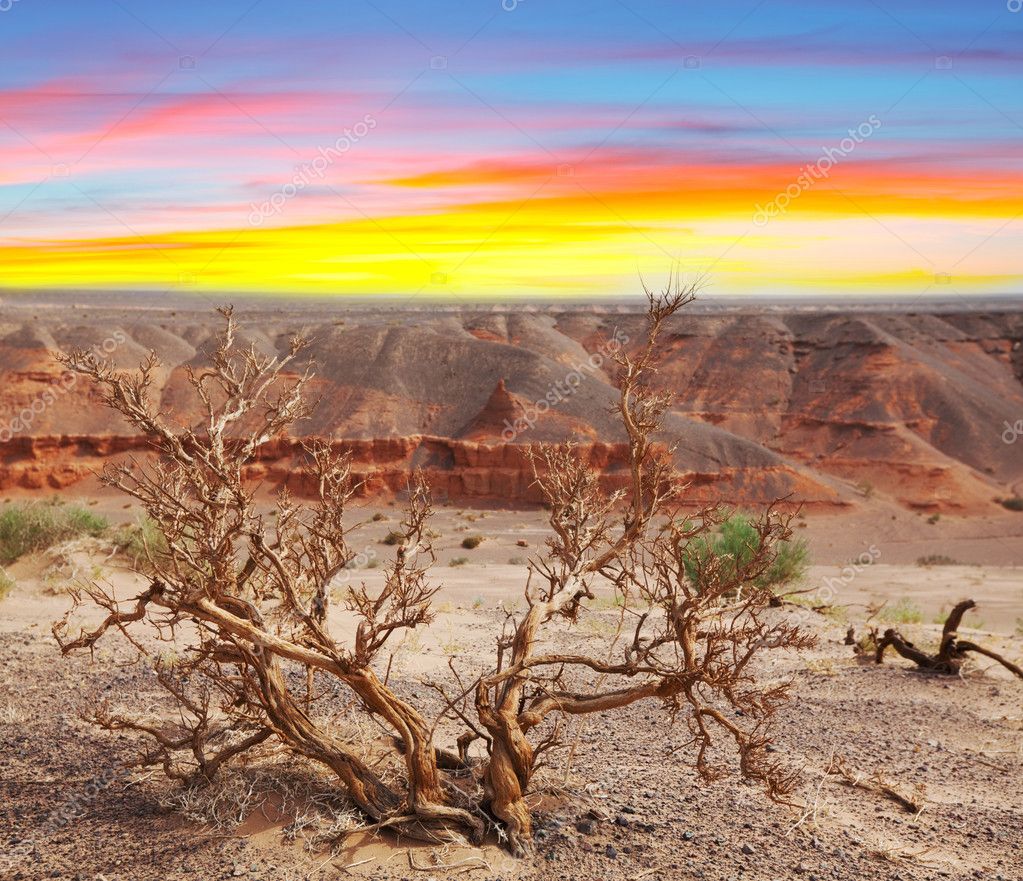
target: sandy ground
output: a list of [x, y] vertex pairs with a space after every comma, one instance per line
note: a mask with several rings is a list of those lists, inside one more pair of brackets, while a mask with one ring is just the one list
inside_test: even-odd
[[[656, 705], [638, 705], [614, 715], [590, 718], [572, 733], [578, 744], [569, 767], [564, 753], [553, 756], [544, 780], [535, 859], [512, 861], [493, 843], [478, 852], [409, 847], [390, 838], [348, 837], [335, 857], [322, 847], [305, 847], [316, 825], [292, 833], [299, 803], [330, 783], [309, 769], [294, 770], [295, 803], [263, 796], [288, 776], [279, 758], [237, 772], [254, 793], [242, 823], [216, 823], [195, 807], [185, 813], [162, 777], [119, 772], [132, 753], [133, 737], [99, 732], [78, 719], [79, 711], [103, 698], [128, 708], [159, 704], [151, 670], [114, 642], [90, 657], [60, 658], [48, 627], [68, 605], [39, 559], [25, 559], [8, 568], [18, 585], [0, 608], [0, 848], [0, 877], [150, 881], [238, 877], [252, 879], [344, 878], [597, 879], [956, 878], [1023, 879], [1023, 683], [985, 662], [956, 680], [918, 674], [900, 659], [880, 667], [859, 663], [842, 640], [848, 623], [857, 625], [884, 603], [876, 619], [894, 621], [920, 645], [935, 642], [942, 611], [966, 596], [978, 601], [964, 632], [1017, 660], [1023, 655], [1023, 553], [1023, 515], [932, 523], [911, 513], [885, 510], [855, 517], [809, 517], [798, 533], [809, 540], [815, 564], [802, 585], [806, 600], [836, 604], [829, 616], [791, 607], [775, 613], [797, 617], [821, 636], [817, 649], [775, 658], [761, 672], [768, 679], [792, 678], [793, 699], [778, 716], [777, 752], [805, 769], [804, 810], [773, 804], [734, 779], [701, 784], [685, 760], [684, 731], [668, 729]], [[406, 638], [395, 654], [390, 681], [432, 708], [423, 677], [444, 675], [450, 659], [469, 672], [489, 665], [504, 609], [519, 604], [527, 556], [543, 542], [541, 512], [465, 509], [441, 507], [435, 520], [439, 618], [429, 631]], [[921, 791], [925, 809], [918, 816], [879, 796], [840, 785], [821, 771], [835, 753], [866, 778], [878, 773], [907, 793]], [[398, 520], [396, 507], [367, 508], [388, 518], [367, 524], [358, 579], [373, 584], [390, 549], [379, 541]], [[608, 603], [555, 640], [565, 645], [607, 634], [616, 612]], [[134, 515], [108, 497], [93, 505], [116, 522]], [[923, 566], [915, 560], [936, 553], [958, 561], [956, 565]], [[107, 567], [103, 571], [128, 593], [130, 578]], [[459, 546], [467, 534], [486, 537], [475, 551]], [[339, 697], [338, 726], [355, 723]], [[64, 825], [53, 823], [55, 813], [70, 806], [73, 817]], [[341, 633], [348, 623], [338, 614], [331, 626]], [[80, 560], [84, 572], [99, 562]]]

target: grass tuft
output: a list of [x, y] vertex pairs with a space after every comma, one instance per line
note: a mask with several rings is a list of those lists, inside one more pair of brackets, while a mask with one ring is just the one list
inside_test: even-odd
[[141, 517], [135, 524], [124, 526], [115, 531], [111, 537], [117, 549], [127, 557], [133, 567], [137, 567], [148, 562], [147, 552], [157, 559], [167, 551], [167, 545], [166, 540], [157, 523], [149, 517]]
[[[734, 571], [748, 564], [759, 548], [759, 537], [750, 517], [737, 513], [722, 522], [715, 536], [695, 540], [690, 548], [690, 558], [686, 566], [687, 574], [692, 580], [697, 581], [699, 563], [704, 562], [711, 556], [730, 561], [727, 565]], [[777, 543], [775, 548], [776, 557], [766, 571], [755, 580], [756, 586], [775, 588], [795, 582], [806, 572], [809, 561], [808, 545], [805, 540], [797, 539]]]
[[26, 554], [46, 549], [60, 543], [85, 536], [99, 537], [109, 529], [108, 521], [83, 507], [65, 504], [55, 500], [47, 502], [18, 503], [6, 506], [0, 513], [0, 566], [12, 563]]
[[888, 624], [917, 624], [922, 622], [924, 617], [922, 611], [908, 598], [903, 597], [891, 604], [885, 606], [878, 612], [878, 619], [882, 622]]
[[933, 566], [942, 566], [961, 565], [958, 560], [943, 554], [933, 554], [925, 556], [919, 557], [916, 562], [918, 566], [928, 567]]

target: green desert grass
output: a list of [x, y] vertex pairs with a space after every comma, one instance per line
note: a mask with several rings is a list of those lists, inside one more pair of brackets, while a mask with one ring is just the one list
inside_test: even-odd
[[895, 602], [884, 606], [878, 613], [878, 620], [886, 624], [920, 624], [924, 619], [922, 611], [908, 598], [902, 597]]
[[110, 528], [107, 520], [80, 506], [55, 501], [16, 503], [5, 506], [0, 512], [0, 566], [11, 563], [28, 553], [40, 551], [69, 540], [85, 537], [100, 537]]
[[0, 568], [0, 600], [3, 600], [13, 589], [15, 585], [15, 581], [4, 569]]
[[[715, 535], [694, 541], [690, 549], [690, 557], [686, 565], [687, 573], [693, 581], [698, 581], [700, 563], [713, 556], [727, 563], [732, 571], [747, 565], [759, 548], [759, 538], [751, 517], [737, 512], [722, 522]], [[806, 572], [809, 562], [809, 550], [806, 540], [796, 539], [777, 543], [776, 557], [766, 571], [755, 580], [757, 586], [775, 588], [796, 582]]]

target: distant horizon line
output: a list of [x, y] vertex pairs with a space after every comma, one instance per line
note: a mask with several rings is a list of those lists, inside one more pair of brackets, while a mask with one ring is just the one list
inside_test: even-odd
[[[154, 298], [174, 298], [176, 307], [190, 303], [227, 303], [234, 297], [245, 301], [278, 302], [293, 305], [330, 303], [339, 305], [363, 307], [371, 306], [404, 307], [410, 310], [429, 306], [455, 310], [466, 307], [487, 308], [538, 308], [556, 306], [565, 308], [608, 307], [638, 307], [645, 301], [643, 294], [600, 294], [556, 297], [537, 295], [478, 297], [455, 295], [379, 293], [373, 294], [239, 290], [209, 291], [190, 289], [130, 288], [0, 288], [0, 306], [21, 303], [64, 305], [61, 301], [68, 297], [76, 297], [86, 301], [79, 305], [104, 305], [103, 300], [123, 302], [135, 298], [142, 301], [138, 305], [154, 306]], [[795, 294], [729, 293], [699, 293], [693, 305], [697, 308], [751, 305], [804, 306], [870, 305], [896, 307], [957, 305], [972, 308], [988, 303], [1001, 304], [1018, 300], [1023, 306], [1023, 292], [937, 294], [853, 293], [847, 291], [831, 293], [821, 292]]]

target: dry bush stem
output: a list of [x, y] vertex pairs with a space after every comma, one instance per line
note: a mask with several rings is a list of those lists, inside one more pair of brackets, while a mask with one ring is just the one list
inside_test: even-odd
[[[655, 440], [673, 397], [654, 382], [669, 321], [693, 299], [695, 288], [673, 278], [663, 294], [648, 292], [647, 333], [635, 349], [616, 353], [618, 398], [614, 409], [628, 436], [630, 468], [625, 489], [606, 492], [595, 469], [569, 444], [532, 449], [534, 480], [548, 503], [551, 535], [544, 551], [530, 561], [523, 614], [508, 613], [492, 665], [465, 679], [451, 666], [458, 689], [451, 698], [438, 683], [444, 706], [434, 723], [390, 687], [390, 659], [382, 680], [377, 676], [394, 633], [431, 625], [436, 587], [430, 580], [429, 493], [421, 474], [413, 479], [393, 559], [385, 566], [383, 587], [348, 586], [341, 602], [357, 621], [354, 639], [338, 643], [327, 626], [333, 580], [352, 560], [345, 515], [356, 488], [349, 459], [321, 441], [307, 444], [303, 475], [312, 502], [299, 504], [286, 489], [277, 493], [272, 519], [259, 511], [244, 475], [260, 448], [310, 414], [303, 393], [313, 373], [299, 362], [306, 341], [294, 339], [283, 355], [267, 355], [237, 342], [238, 327], [229, 308], [210, 365], [187, 374], [200, 418], [192, 425], [172, 424], [150, 396], [160, 364], [153, 355], [135, 372], [121, 372], [86, 351], [63, 357], [64, 366], [92, 380], [102, 399], [150, 439], [155, 457], [108, 467], [103, 480], [140, 502], [165, 540], [164, 550], [145, 549], [148, 588], [126, 604], [97, 584], [74, 594], [74, 607], [53, 629], [63, 652], [90, 650], [109, 632], [123, 633], [143, 655], [148, 650], [133, 630], [144, 626], [169, 643], [185, 623], [196, 633], [181, 659], [161, 668], [161, 683], [180, 711], [173, 725], [131, 720], [104, 707], [94, 720], [105, 727], [137, 730], [157, 743], [144, 759], [191, 786], [210, 781], [224, 765], [274, 737], [288, 750], [330, 769], [372, 826], [432, 842], [478, 841], [493, 822], [515, 855], [527, 854], [532, 844], [533, 778], [546, 753], [563, 745], [564, 719], [655, 700], [665, 709], [665, 724], [686, 723], [698, 772], [709, 780], [722, 773], [710, 760], [720, 735], [734, 749], [742, 775], [762, 783], [768, 795], [781, 800], [795, 785], [796, 773], [768, 757], [769, 724], [788, 686], [760, 684], [751, 663], [764, 650], [807, 647], [813, 640], [794, 626], [770, 621], [771, 592], [755, 583], [775, 560], [777, 544], [791, 536], [790, 517], [772, 506], [754, 523], [756, 541], [744, 562], [692, 551], [725, 517], [715, 509], [684, 515], [669, 449]], [[611, 582], [622, 607], [614, 637], [593, 653], [552, 649], [555, 623], [573, 625], [593, 601], [595, 580]], [[354, 706], [389, 731], [387, 760], [339, 737], [318, 707], [331, 682], [349, 691]], [[108, 612], [100, 626], [70, 635], [72, 611], [87, 600]], [[450, 751], [433, 743], [440, 718], [460, 720], [467, 728]], [[485, 757], [470, 760], [469, 745], [483, 742]]]

